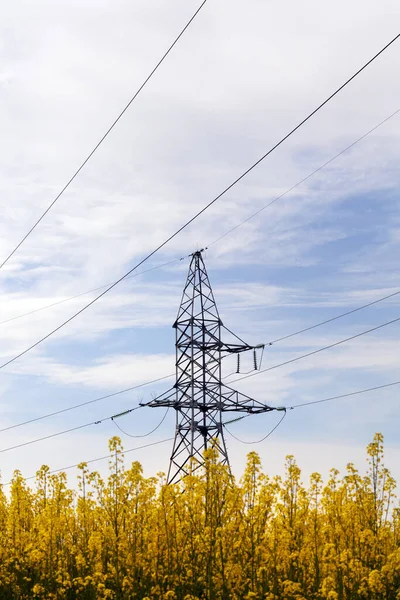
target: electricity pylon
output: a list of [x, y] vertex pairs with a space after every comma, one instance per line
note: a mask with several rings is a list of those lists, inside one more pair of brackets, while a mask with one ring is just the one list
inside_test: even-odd
[[173, 387], [145, 405], [152, 407], [173, 407], [176, 412], [176, 429], [168, 475], [168, 482], [173, 483], [202, 466], [204, 462], [203, 453], [211, 444], [218, 450], [221, 464], [229, 464], [228, 456], [224, 438], [222, 415], [226, 412], [236, 412], [259, 413], [270, 411], [274, 409], [243, 394], [222, 383], [221, 362], [223, 357], [229, 354], [235, 354], [262, 347], [248, 345], [235, 335], [240, 344], [224, 343], [221, 339], [221, 334], [224, 327], [219, 315], [201, 252], [197, 251], [192, 256], [177, 318], [173, 326], [176, 330], [176, 381]]

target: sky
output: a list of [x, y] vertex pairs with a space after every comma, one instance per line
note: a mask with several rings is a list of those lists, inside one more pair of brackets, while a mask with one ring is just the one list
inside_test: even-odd
[[[222, 321], [250, 344], [266, 343], [399, 290], [400, 221], [399, 180], [400, 112], [323, 169], [221, 240], [224, 234], [275, 199], [400, 108], [400, 44], [399, 40], [266, 160], [144, 265], [143, 272], [178, 258], [186, 258], [126, 280], [47, 341], [0, 371], [0, 429], [175, 372], [174, 323], [192, 251], [208, 246], [204, 257]], [[262, 0], [209, 0], [181, 40], [78, 177], [0, 273], [0, 358], [2, 364], [41, 338], [96, 296], [94, 292], [21, 318], [16, 317], [116, 280], [240, 175], [399, 32], [400, 6], [396, 0], [274, 2]], [[199, 5], [192, 0], [118, 0], [0, 1], [2, 16], [0, 24], [0, 259], [7, 256], [59, 192], [128, 101]], [[344, 470], [349, 461], [365, 472], [365, 448], [377, 431], [385, 436], [386, 464], [400, 482], [399, 386], [289, 411], [283, 423], [265, 442], [245, 445], [226, 434], [233, 472], [240, 477], [249, 451], [259, 451], [266, 473], [283, 474], [285, 455], [295, 454], [306, 481], [312, 471]], [[399, 380], [399, 322], [357, 339], [234, 384], [241, 392], [274, 406], [292, 406]], [[4, 449], [122, 412], [168, 389], [173, 379], [109, 398], [61, 415], [1, 432], [0, 469], [3, 483], [9, 481], [15, 468], [30, 478], [43, 463], [57, 469], [106, 455], [108, 438], [119, 434], [126, 449], [173, 437], [175, 424], [172, 410], [154, 435], [138, 439], [121, 433], [111, 421], [9, 451]], [[400, 317], [400, 295], [329, 324], [266, 347], [262, 364], [267, 368]], [[171, 441], [127, 454], [127, 461], [140, 460], [147, 477], [168, 469]], [[250, 417], [229, 427], [242, 440], [258, 441], [277, 424], [279, 412]], [[144, 408], [119, 419], [118, 424], [131, 436], [146, 434], [161, 421], [161, 410]], [[225, 361], [224, 375], [235, 370], [235, 362]], [[106, 460], [92, 465], [104, 471]]]

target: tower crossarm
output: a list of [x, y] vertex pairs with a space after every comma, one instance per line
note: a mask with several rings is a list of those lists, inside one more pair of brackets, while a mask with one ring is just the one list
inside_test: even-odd
[[264, 345], [259, 345], [251, 346], [253, 345], [226, 344], [217, 340], [214, 340], [211, 336], [207, 343], [202, 343], [202, 341], [197, 340], [193, 340], [186, 342], [180, 341], [179, 348], [182, 350], [189, 348], [197, 348], [209, 350], [219, 350], [228, 354], [237, 354], [243, 352], [264, 348]]
[[254, 399], [226, 385], [221, 385], [221, 411], [238, 412], [246, 412], [250, 414], [269, 412], [277, 409], [264, 403]]
[[236, 354], [247, 351], [252, 350], [260, 349], [264, 348], [264, 344], [255, 345], [239, 344], [228, 344], [222, 343], [221, 346], [221, 352], [225, 352], [229, 354]]
[[275, 410], [277, 409], [252, 398], [226, 385], [222, 385], [220, 391], [214, 390], [210, 390], [209, 399], [206, 407], [203, 402], [196, 401], [196, 397], [188, 389], [186, 394], [180, 394], [179, 400], [177, 399], [176, 388], [172, 388], [163, 394], [146, 403], [141, 403], [141, 406], [158, 407], [170, 407], [178, 409], [192, 409], [202, 412], [207, 411], [238, 412], [245, 412], [249, 414], [258, 414]]
[[147, 402], [139, 402], [140, 406], [157, 407], [173, 407], [177, 408], [179, 406], [179, 402], [177, 401], [176, 388], [170, 388], [166, 392]]

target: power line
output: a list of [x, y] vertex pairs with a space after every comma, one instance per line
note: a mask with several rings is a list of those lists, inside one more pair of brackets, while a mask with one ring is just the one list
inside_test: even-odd
[[393, 386], [400, 385], [400, 381], [396, 381], [394, 382], [360, 390], [335, 396], [334, 396], [319, 400], [302, 403], [294, 405], [287, 407], [287, 410], [291, 410], [302, 407], [326, 402], [344, 398], [362, 394], [373, 391], [379, 390]]
[[[69, 297], [27, 312], [10, 318], [0, 322], [0, 326], [13, 321], [42, 311], [53, 307], [76, 299], [88, 294], [108, 287], [111, 284], [109, 283], [102, 285]], [[140, 272], [127, 277], [126, 279], [130, 279], [135, 278], [148, 273], [177, 263], [184, 260], [188, 257], [180, 257]]]
[[113, 421], [117, 428], [125, 435], [132, 438], [142, 438], [147, 437], [152, 434], [159, 429], [165, 420], [166, 417], [169, 411], [169, 406], [161, 420], [156, 427], [149, 432], [145, 434], [137, 435], [133, 435], [127, 432], [121, 428], [115, 420], [117, 417], [126, 415], [123, 412], [121, 415], [117, 415], [112, 418]]
[[[230, 435], [235, 439], [240, 442], [244, 444], [252, 445], [260, 443], [264, 441], [270, 437], [276, 430], [281, 424], [285, 418], [287, 414], [287, 413], [286, 409], [285, 409], [281, 418], [272, 430], [268, 431], [270, 432], [262, 438], [256, 441], [246, 441], [239, 438], [235, 435], [227, 428], [225, 424], [224, 423], [224, 427], [229, 434]], [[246, 417], [250, 416], [252, 415], [246, 415]]]
[[[286, 407], [286, 411], [292, 409], [300, 408], [301, 407], [335, 400], [352, 396], [363, 394], [371, 391], [375, 391], [393, 386], [400, 385], [400, 381], [390, 383], [357, 391], [331, 397], [319, 400]], [[144, 445], [126, 450], [120, 453], [120, 455], [124, 455], [134, 451], [144, 449], [171, 441], [175, 438], [171, 437], [166, 439]], [[50, 471], [49, 474], [53, 474], [65, 471], [73, 468], [77, 468], [81, 462], [73, 465]], [[88, 464], [99, 461], [109, 459], [115, 455], [108, 455], [85, 461]], [[36, 478], [36, 475], [35, 475], [24, 478], [26, 481], [31, 480]], [[9, 486], [12, 482], [10, 481], [0, 485], [4, 486]], [[277, 426], [268, 434], [271, 435], [276, 428], [283, 420], [282, 418]], [[246, 418], [253, 415], [246, 415], [242, 418]], [[241, 419], [234, 419], [234, 421]]]
[[267, 345], [272, 345], [276, 343], [290, 338], [309, 331], [318, 327], [349, 315], [374, 305], [400, 294], [400, 290], [393, 293], [361, 306], [331, 318], [297, 331], [282, 337], [276, 339], [268, 343]]
[[[121, 414], [117, 415], [114, 415], [98, 420], [78, 426], [52, 434], [39, 438], [25, 442], [9, 447], [0, 450], [0, 454], [3, 453], [20, 448], [25, 447], [32, 444], [50, 439], [69, 433], [74, 432], [93, 425], [98, 425], [110, 420], [115, 420], [113, 419], [119, 416], [123, 416]], [[136, 411], [143, 406], [138, 406], [123, 412], [124, 415]]]
[[[111, 420], [119, 427], [115, 422], [115, 419], [130, 413], [142, 407], [138, 406], [121, 413], [66, 430], [40, 438], [0, 450], [0, 453], [9, 451], [38, 442], [42, 441], [81, 429], [89, 426], [99, 424]], [[372, 387], [356, 391], [330, 397], [319, 400], [302, 403], [286, 407], [278, 407], [274, 410], [283, 411], [291, 410], [302, 407], [354, 396], [395, 386], [400, 385], [400, 381], [396, 381], [390, 383]], [[120, 429], [124, 434], [133, 437], [147, 437], [156, 431], [164, 421], [168, 412], [167, 410], [160, 423], [153, 430], [142, 436], [133, 436]], [[283, 420], [283, 417], [268, 435], [257, 442], [247, 442], [237, 439], [243, 443], [259, 443], [263, 441], [273, 433]], [[249, 414], [233, 419], [224, 425], [225, 429], [227, 424], [242, 420], [254, 415]], [[234, 437], [234, 435], [227, 429], [228, 433]], [[174, 439], [170, 438], [165, 442]]]
[[384, 389], [395, 386], [400, 385], [400, 381], [396, 381], [390, 383], [372, 387], [363, 389], [318, 400], [301, 403], [285, 407], [279, 407], [275, 410], [284, 411], [284, 413], [282, 417], [275, 427], [265, 436], [260, 440], [252, 442], [243, 440], [234, 435], [226, 426], [228, 424], [248, 418], [255, 415], [248, 414], [230, 421], [224, 425], [225, 428], [230, 435], [238, 441], [245, 444], [255, 444], [260, 443], [266, 439], [277, 429], [284, 419], [288, 410], [293, 410], [297, 408], [318, 404], [363, 394], [370, 392]]
[[[110, 420], [113, 421], [118, 428], [122, 432], [130, 437], [141, 438], [147, 437], [159, 429], [167, 416], [168, 410], [165, 413], [159, 424], [152, 430], [145, 434], [135, 436], [127, 433], [116, 423], [116, 419], [127, 415], [143, 407], [140, 405], [133, 408], [128, 409], [116, 414], [78, 426], [39, 438], [18, 444], [14, 446], [8, 447], [0, 450], [0, 454], [9, 451], [13, 450], [56, 437], [69, 433], [74, 432], [93, 425], [98, 425]], [[106, 397], [109, 397], [123, 392], [117, 392]], [[159, 381], [167, 377], [164, 377], [154, 381]], [[65, 412], [65, 410], [57, 413], [61, 412]], [[13, 427], [19, 426], [17, 425]]]
[[36, 347], [53, 335], [70, 322], [86, 310], [132, 273], [171, 241], [207, 210], [238, 183], [245, 177], [301, 127], [363, 71], [400, 37], [399, 33], [376, 54], [369, 60], [354, 74], [305, 118], [260, 158], [254, 163], [214, 198], [185, 223], [134, 266], [116, 281], [69, 318], [29, 347], [4, 363], [0, 365], [0, 369], [10, 364]]
[[270, 207], [282, 198], [312, 177], [345, 153], [392, 118], [400, 112], [400, 108], [395, 111], [353, 142], [302, 179], [257, 211], [255, 212], [220, 236], [212, 242], [208, 244], [208, 248], [209, 248], [236, 230], [262, 212]]
[[[301, 407], [335, 400], [382, 389], [397, 385], [400, 385], [400, 381], [390, 383], [340, 395], [327, 398], [320, 400], [294, 405], [286, 408], [286, 410], [293, 409]], [[174, 440], [174, 438], [169, 438], [134, 448], [129, 449], [121, 452], [120, 455], [124, 455], [134, 451], [144, 449]], [[73, 468], [77, 468], [81, 462], [73, 465], [50, 471], [49, 474], [53, 474], [65, 471]], [[108, 459], [115, 455], [108, 455], [85, 461], [86, 464]], [[275, 427], [268, 435], [271, 435], [282, 422], [284, 418], [282, 418]], [[24, 478], [25, 481], [31, 480], [36, 478], [36, 474], [35, 475]], [[0, 485], [5, 486], [11, 485], [11, 481]], [[246, 418], [252, 415], [246, 415], [242, 418]], [[286, 415], [286, 411], [283, 416], [284, 417]], [[232, 435], [232, 432], [227, 431]], [[240, 418], [234, 420], [240, 420]], [[243, 443], [249, 443], [240, 441]]]
[[164, 54], [139, 88], [120, 113], [90, 153], [69, 180], [60, 192], [13, 250], [1, 264], [0, 269], [4, 266], [20, 247], [43, 219], [82, 170], [103, 142], [111, 132], [122, 117], [161, 65], [188, 28], [202, 8], [205, 4], [207, 0], [204, 0], [200, 6], [196, 11]]
[[[399, 113], [400, 109], [398, 109], [352, 143], [294, 185], [269, 203], [226, 232], [207, 246], [209, 248], [225, 237], [268, 208], [277, 201], [289, 193], [317, 173], [376, 130], [390, 119]], [[97, 287], [49, 304], [22, 314], [15, 316], [0, 322], [0, 325], [40, 312], [61, 304], [69, 302], [85, 295], [107, 287], [111, 284], [109, 283]], [[128, 277], [125, 279], [128, 279], [146, 274], [149, 272], [169, 266], [185, 259], [187, 257], [180, 257]], [[386, 296], [375, 302], [389, 298], [391, 296]], [[287, 337], [272, 341], [271, 344], [286, 338]], [[366, 305], [355, 310], [361, 310], [361, 308], [365, 308], [370, 305]], [[343, 316], [351, 313], [345, 313]], [[320, 324], [325, 324], [327, 321]]]
[[234, 383], [262, 373], [267, 372], [280, 367], [296, 362], [304, 358], [314, 355], [318, 353], [332, 348], [365, 335], [400, 321], [400, 317], [375, 327], [362, 332], [334, 343], [315, 350], [278, 364], [269, 367], [261, 370], [259, 370], [236, 379], [229, 383]]
[[[159, 441], [150, 443], [123, 451], [119, 453], [119, 456], [122, 456], [134, 451], [145, 449], [151, 447], [171, 441], [174, 438], [168, 438]], [[73, 468], [77, 468], [82, 462], [58, 469], [49, 471], [48, 475], [54, 474], [68, 470]], [[105, 456], [95, 458], [84, 462], [87, 464], [112, 458], [116, 455], [110, 454]], [[36, 475], [35, 475], [24, 478], [25, 481], [31, 480], [36, 478]], [[12, 484], [12, 481], [7, 481], [9, 482], [0, 485], [4, 487]]]
[[163, 380], [168, 379], [174, 376], [174, 374], [169, 374], [150, 381], [123, 389], [97, 398], [56, 411], [37, 417], [0, 429], [0, 433], [7, 431], [29, 424], [54, 416], [101, 401], [119, 395], [150, 385], [157, 383]]

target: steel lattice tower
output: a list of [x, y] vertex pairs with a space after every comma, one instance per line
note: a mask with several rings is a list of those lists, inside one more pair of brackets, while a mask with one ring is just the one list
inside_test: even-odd
[[204, 464], [203, 451], [212, 445], [218, 449], [222, 464], [229, 464], [228, 456], [224, 438], [222, 415], [228, 411], [254, 413], [266, 412], [274, 409], [239, 392], [221, 382], [221, 359], [228, 354], [237, 353], [261, 347], [248, 345], [235, 335], [240, 344], [226, 344], [221, 339], [221, 332], [225, 329], [220, 318], [202, 256], [201, 251], [197, 251], [192, 256], [177, 318], [173, 326], [176, 330], [176, 382], [172, 388], [146, 405], [153, 407], [173, 407], [176, 412], [176, 427], [175, 436], [168, 474], [168, 482], [172, 484]]

